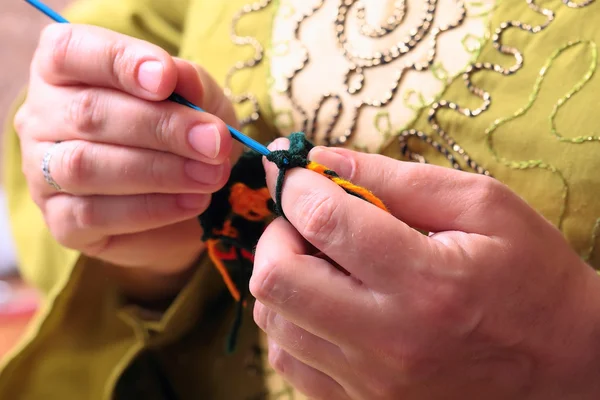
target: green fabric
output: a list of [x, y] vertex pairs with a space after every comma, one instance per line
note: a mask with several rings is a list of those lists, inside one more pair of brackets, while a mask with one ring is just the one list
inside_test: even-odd
[[[493, 176], [505, 183], [561, 230], [577, 252], [598, 268], [600, 264], [600, 255], [596, 249], [600, 243], [598, 239], [598, 222], [600, 218], [600, 174], [600, 139], [579, 143], [558, 140], [551, 129], [551, 116], [554, 106], [581, 81], [587, 73], [596, 70], [595, 47], [600, 41], [600, 31], [594, 27], [600, 20], [600, 5], [596, 2], [583, 9], [571, 9], [556, 1], [545, 6], [557, 11], [555, 19], [545, 31], [534, 34], [513, 29], [504, 34], [504, 43], [518, 48], [524, 55], [524, 67], [514, 75], [504, 76], [494, 72], [481, 72], [475, 76], [474, 83], [490, 92], [493, 101], [490, 109], [476, 118], [466, 117], [452, 110], [441, 110], [439, 119], [443, 128], [477, 161], [492, 172]], [[556, 127], [564, 137], [573, 138], [582, 135], [598, 135], [597, 113], [595, 107], [600, 86], [600, 73], [595, 73], [579, 92], [567, 100], [556, 116]], [[493, 16], [491, 26], [495, 28], [503, 21], [516, 20], [535, 25], [545, 20], [529, 8], [525, 2], [503, 1]], [[509, 117], [528, 104], [543, 66], [549, 67], [538, 96], [532, 107], [521, 117], [508, 121], [492, 133], [493, 147], [487, 146], [486, 133], [496, 120]], [[464, 82], [460, 76], [448, 88], [442, 98], [467, 106], [476, 107], [483, 101], [468, 93]], [[513, 57], [501, 56], [489, 41], [482, 50], [478, 59], [498, 63], [505, 67], [513, 66]], [[449, 166], [448, 162], [431, 148], [420, 144], [413, 146], [437, 164]], [[429, 134], [433, 133], [424, 112], [413, 127]], [[392, 157], [399, 156], [398, 146], [394, 143], [383, 153]], [[569, 43], [577, 41], [581, 43], [554, 54]]]
[[[20, 149], [17, 135], [10, 126], [6, 135], [4, 180], [8, 192], [13, 231], [24, 277], [45, 292], [45, 303], [25, 339], [0, 369], [0, 399], [109, 399], [127, 369], [123, 382], [157, 382], [151, 366], [139, 366], [142, 351], [150, 351], [181, 398], [237, 399], [256, 398], [268, 391], [264, 398], [281, 398], [291, 391], [268, 372], [258, 346], [263, 339], [251, 324], [243, 324], [237, 353], [229, 357], [223, 353], [223, 343], [235, 308], [221, 280], [207, 260], [201, 261], [197, 272], [164, 315], [156, 321], [146, 317], [142, 310], [125, 306], [117, 290], [103, 274], [102, 263], [58, 246], [46, 229], [42, 217], [29, 195], [26, 183], [20, 171]], [[600, 4], [594, 3], [584, 10], [571, 9], [554, 0], [549, 6], [556, 10], [556, 20], [544, 31], [535, 35], [514, 30], [505, 35], [505, 42], [518, 47], [524, 53], [525, 65], [518, 73], [508, 77], [492, 72], [477, 73], [473, 82], [492, 93], [491, 109], [474, 119], [446, 109], [438, 114], [439, 123], [472, 157], [518, 193], [561, 229], [574, 248], [593, 264], [600, 265], [595, 234], [600, 216], [600, 141], [561, 140], [552, 132], [551, 116], [554, 105], [585, 77], [595, 56], [595, 45], [600, 39]], [[159, 44], [171, 53], [201, 64], [222, 84], [229, 69], [238, 61], [252, 57], [252, 47], [234, 45], [230, 39], [231, 19], [248, 0], [123, 0], [119, 1], [79, 0], [66, 15], [73, 22], [99, 25]], [[555, 115], [556, 129], [567, 139], [597, 131], [595, 114], [596, 94], [600, 86], [600, 76], [594, 73]], [[233, 93], [251, 92], [259, 101], [262, 119], [246, 127], [245, 132], [266, 143], [277, 136], [268, 95], [268, 61], [234, 74]], [[274, 2], [262, 11], [241, 18], [237, 28], [239, 36], [253, 36], [268, 50], [273, 19], [278, 3]], [[534, 24], [542, 20], [522, 2], [503, 1], [493, 16], [492, 27], [513, 18]], [[493, 148], [489, 149], [485, 131], [493, 128], [494, 121], [513, 115], [518, 109], [527, 105], [543, 66], [550, 62], [536, 100], [524, 115], [492, 129]], [[442, 97], [468, 106], [478, 105], [480, 100], [468, 93], [460, 76], [450, 85]], [[514, 59], [500, 55], [488, 42], [478, 58], [511, 66]], [[449, 162], [426, 145], [411, 141], [411, 145], [434, 163], [447, 166]], [[424, 112], [415, 122], [413, 127], [433, 135]], [[400, 159], [399, 146], [394, 140], [383, 153]], [[236, 106], [240, 117], [245, 117], [250, 111], [247, 105]], [[554, 54], [570, 40], [582, 42]], [[251, 320], [251, 309], [246, 310], [245, 322]], [[126, 393], [127, 388], [119, 386], [119, 393]]]

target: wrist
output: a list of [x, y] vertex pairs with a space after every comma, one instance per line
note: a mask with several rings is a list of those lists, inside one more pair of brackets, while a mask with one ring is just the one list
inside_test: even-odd
[[195, 273], [199, 258], [204, 254], [204, 246], [201, 250], [192, 260], [188, 261], [183, 265], [176, 268], [138, 267], [125, 267], [106, 263], [105, 267], [109, 276], [113, 281], [125, 298], [132, 303], [149, 308], [163, 308], [162, 305], [171, 302], [173, 298], [177, 296], [193, 275]]

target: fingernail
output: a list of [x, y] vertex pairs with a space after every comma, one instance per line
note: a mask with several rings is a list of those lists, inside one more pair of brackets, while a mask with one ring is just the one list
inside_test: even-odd
[[348, 179], [352, 178], [354, 166], [350, 159], [335, 151], [324, 147], [316, 147], [310, 152], [309, 159], [315, 162], [321, 164], [334, 171], [342, 178]]
[[201, 124], [203, 125], [198, 125], [191, 129], [189, 133], [189, 141], [191, 146], [202, 155], [211, 158], [216, 158], [219, 152], [220, 146], [220, 134], [216, 126], [211, 124]]
[[275, 140], [268, 146], [268, 150], [274, 151], [281, 150], [285, 150], [289, 149], [289, 140], [285, 138], [279, 138]]
[[223, 176], [224, 170], [224, 165], [211, 165], [196, 161], [190, 160], [185, 163], [185, 171], [188, 176], [199, 183], [211, 185], [215, 184], [219, 182]]
[[137, 78], [140, 86], [149, 92], [153, 93], [157, 93], [159, 88], [161, 84], [162, 78], [164, 72], [164, 68], [161, 62], [155, 61], [147, 61], [140, 65]]
[[207, 206], [207, 195], [201, 194], [182, 194], [177, 197], [177, 202], [178, 206], [184, 209], [189, 210], [198, 210], [202, 209]]

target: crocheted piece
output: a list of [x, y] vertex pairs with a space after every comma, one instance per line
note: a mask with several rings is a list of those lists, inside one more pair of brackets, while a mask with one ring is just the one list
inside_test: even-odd
[[266, 158], [276, 164], [280, 171], [278, 177], [276, 189], [276, 210], [278, 214], [285, 217], [281, 204], [282, 193], [285, 174], [287, 170], [297, 167], [303, 167], [318, 173], [323, 176], [328, 178], [341, 187], [348, 193], [367, 201], [386, 211], [388, 210], [383, 203], [368, 190], [341, 178], [333, 171], [324, 166], [308, 160], [308, 155], [310, 151], [314, 146], [306, 139], [303, 132], [294, 133], [289, 137], [290, 145], [289, 150], [282, 150], [272, 151]]
[[285, 217], [281, 204], [282, 194], [286, 171], [292, 168], [302, 167], [315, 172], [329, 179], [344, 189], [347, 193], [367, 201], [388, 212], [383, 202], [369, 191], [341, 178], [333, 171], [324, 166], [308, 160], [308, 154], [313, 146], [305, 137], [303, 133], [295, 133], [290, 136], [290, 150], [279, 150], [271, 152], [267, 159], [277, 165], [279, 169], [276, 190], [276, 202], [272, 200], [267, 187], [261, 154], [246, 151], [232, 169], [230, 178], [226, 186], [214, 194], [210, 205], [206, 211], [198, 217], [204, 231], [202, 239], [206, 244], [209, 257], [221, 275], [228, 290], [238, 304], [237, 314], [227, 344], [228, 353], [233, 351], [241, 321], [242, 311], [249, 293], [248, 288], [254, 261], [254, 249], [266, 227], [277, 215]]

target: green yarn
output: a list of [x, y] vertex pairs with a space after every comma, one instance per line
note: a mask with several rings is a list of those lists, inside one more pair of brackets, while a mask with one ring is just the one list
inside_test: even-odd
[[308, 155], [310, 151], [314, 146], [307, 140], [303, 132], [295, 132], [288, 137], [290, 145], [288, 150], [276, 150], [271, 152], [266, 158], [277, 166], [279, 170], [276, 186], [275, 210], [277, 214], [286, 218], [283, 210], [281, 201], [285, 174], [289, 169], [299, 167], [305, 167], [308, 163]]

